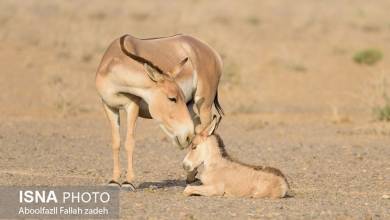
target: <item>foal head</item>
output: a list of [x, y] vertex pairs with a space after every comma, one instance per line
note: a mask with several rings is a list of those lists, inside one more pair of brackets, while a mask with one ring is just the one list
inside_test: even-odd
[[218, 126], [219, 120], [215, 115], [213, 119], [213, 120], [205, 129], [200, 132], [197, 132], [194, 138], [193, 139], [188, 152], [183, 161], [183, 168], [187, 171], [192, 171], [201, 165], [210, 155], [210, 149], [212, 146], [212, 144], [208, 142], [212, 141], [211, 137], [212, 137], [215, 130]]

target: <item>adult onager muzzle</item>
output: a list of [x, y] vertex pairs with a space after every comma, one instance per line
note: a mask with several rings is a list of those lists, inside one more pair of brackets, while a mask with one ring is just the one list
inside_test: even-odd
[[181, 149], [183, 149], [189, 146], [193, 137], [194, 137], [194, 128], [192, 120], [190, 120], [192, 121], [186, 124], [190, 126], [183, 126], [183, 128], [178, 130], [181, 131], [177, 134], [174, 134], [171, 130], [165, 127], [164, 124], [160, 124], [160, 126], [165, 133], [172, 139], [173, 143]]

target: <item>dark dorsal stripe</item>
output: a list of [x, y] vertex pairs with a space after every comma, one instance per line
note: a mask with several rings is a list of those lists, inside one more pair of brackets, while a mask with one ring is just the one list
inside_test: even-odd
[[143, 38], [137, 38], [140, 40], [150, 40], [163, 39], [170, 38], [183, 35], [184, 34], [179, 33], [177, 34], [176, 34], [169, 36], [157, 37]]
[[120, 47], [122, 52], [129, 57], [138, 62], [142, 64], [147, 64], [161, 74], [164, 74], [163, 70], [159, 67], [153, 63], [151, 61], [144, 58], [136, 55], [130, 52], [125, 48], [124, 42], [125, 38], [129, 35], [123, 35], [120, 39]]
[[278, 169], [276, 168], [265, 166], [259, 166], [247, 164], [232, 158], [227, 152], [224, 144], [222, 139], [218, 134], [214, 134], [214, 135], [216, 138], [219, 149], [222, 156], [224, 158], [232, 162], [237, 163], [244, 166], [257, 170], [273, 174], [281, 177], [287, 182], [287, 180], [283, 173]]

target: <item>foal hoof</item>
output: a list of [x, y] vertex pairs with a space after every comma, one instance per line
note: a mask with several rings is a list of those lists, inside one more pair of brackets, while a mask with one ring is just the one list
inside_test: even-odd
[[121, 188], [126, 191], [132, 192], [136, 191], [136, 190], [135, 186], [131, 183], [127, 181], [126, 181], [122, 183]]
[[112, 180], [108, 183], [108, 186], [112, 187], [116, 187], [120, 188], [121, 186], [121, 184], [119, 182]]

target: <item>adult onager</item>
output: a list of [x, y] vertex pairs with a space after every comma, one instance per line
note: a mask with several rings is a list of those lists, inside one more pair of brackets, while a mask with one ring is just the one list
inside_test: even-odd
[[[196, 106], [195, 112], [199, 115], [198, 129], [211, 122], [212, 108], [213, 104], [221, 116], [223, 112], [218, 102], [217, 90], [222, 68], [222, 63], [220, 57], [211, 47], [197, 39], [186, 35], [177, 35], [168, 37], [145, 39], [139, 39], [129, 35], [125, 35], [113, 41], [106, 51], [97, 70], [96, 79], [96, 86], [112, 128], [113, 172], [112, 184], [119, 184], [120, 173], [119, 152], [120, 148], [119, 115], [119, 109], [123, 108], [127, 115], [127, 132], [125, 144], [128, 161], [126, 180], [122, 185], [135, 190], [131, 182], [134, 177], [133, 166], [134, 132], [137, 117], [155, 119], [176, 144], [183, 148], [188, 146], [194, 134], [194, 124], [187, 106]], [[196, 172], [192, 172], [188, 179], [193, 182]]]
[[249, 197], [260, 198], [264, 197], [277, 198], [281, 198], [285, 196], [289, 188], [289, 184], [280, 170], [271, 167], [255, 166], [232, 160], [226, 151], [221, 138], [213, 132], [218, 120], [214, 120], [206, 129], [195, 136], [190, 149], [183, 162], [184, 169], [190, 171], [198, 167], [203, 164], [204, 168], [200, 178], [203, 185], [199, 186], [192, 186], [188, 185], [185, 189], [183, 193], [188, 196], [194, 194], [208, 196], [221, 195], [241, 197]]

